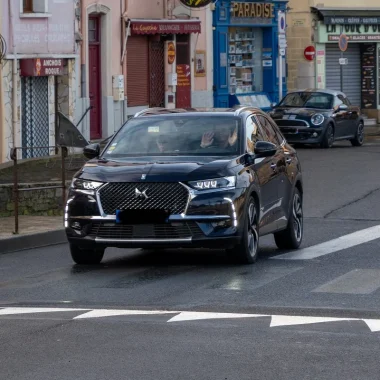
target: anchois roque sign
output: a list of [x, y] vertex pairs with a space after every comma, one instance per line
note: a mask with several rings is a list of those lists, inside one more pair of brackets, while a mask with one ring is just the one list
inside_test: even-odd
[[192, 8], [201, 8], [206, 6], [213, 2], [213, 0], [180, 0], [181, 3], [186, 6]]

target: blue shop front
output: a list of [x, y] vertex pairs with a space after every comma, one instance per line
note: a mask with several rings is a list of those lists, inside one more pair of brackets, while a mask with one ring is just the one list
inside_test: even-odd
[[[220, 0], [215, 3], [213, 15], [214, 69], [214, 106], [223, 108], [232, 107], [238, 104], [258, 107], [268, 111], [272, 102], [277, 103], [279, 99], [278, 58], [278, 11], [286, 12], [287, 1], [274, 1], [260, 2], [252, 1], [238, 2], [227, 0]], [[286, 61], [284, 56], [282, 62], [283, 83], [282, 94], [286, 95]]]

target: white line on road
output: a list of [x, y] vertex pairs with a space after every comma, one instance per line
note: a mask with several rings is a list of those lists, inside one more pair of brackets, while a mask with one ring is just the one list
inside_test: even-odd
[[365, 243], [375, 240], [380, 238], [380, 224], [369, 228], [354, 232], [326, 242], [302, 249], [273, 257], [270, 259], [295, 260], [309, 260], [359, 245]]
[[21, 314], [51, 313], [66, 312], [78, 312], [78, 316], [71, 318], [76, 319], [103, 318], [113, 316], [155, 315], [174, 314], [178, 314], [166, 321], [169, 322], [182, 322], [202, 320], [208, 320], [223, 319], [227, 320], [232, 319], [257, 318], [270, 318], [270, 327], [292, 326], [332, 322], [351, 321], [361, 321], [365, 323], [372, 332], [376, 332], [380, 331], [380, 319], [346, 318], [319, 317], [307, 316], [268, 315], [255, 314], [204, 312], [179, 311], [141, 310], [96, 309], [52, 308], [18, 307], [9, 307], [0, 309], [0, 317], [5, 316]]

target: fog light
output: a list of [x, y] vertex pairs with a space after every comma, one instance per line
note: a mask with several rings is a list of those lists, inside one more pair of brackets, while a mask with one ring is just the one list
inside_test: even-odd
[[213, 228], [226, 228], [231, 226], [231, 222], [228, 220], [224, 220], [226, 221], [215, 222], [211, 223]]
[[315, 131], [312, 135], [312, 137], [317, 137], [318, 135]]
[[72, 228], [76, 230], [81, 230], [82, 228], [81, 224], [78, 222], [73, 222], [71, 225]]

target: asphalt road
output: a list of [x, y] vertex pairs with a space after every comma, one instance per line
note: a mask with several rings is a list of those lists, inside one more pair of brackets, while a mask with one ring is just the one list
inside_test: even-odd
[[174, 250], [151, 252], [135, 250], [108, 250], [102, 267], [77, 267], [72, 264], [66, 244], [0, 256], [0, 378], [9, 380], [80, 379], [198, 379], [233, 380], [242, 379], [379, 379], [380, 329], [380, 259], [379, 251], [380, 187], [380, 143], [373, 141], [362, 148], [353, 148], [344, 142], [330, 150], [299, 149], [305, 180], [305, 234], [302, 258], [291, 259], [275, 247], [272, 236], [261, 240], [260, 260], [253, 266], [233, 266], [220, 251], [196, 251]]

